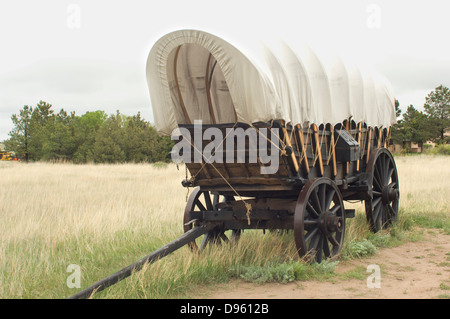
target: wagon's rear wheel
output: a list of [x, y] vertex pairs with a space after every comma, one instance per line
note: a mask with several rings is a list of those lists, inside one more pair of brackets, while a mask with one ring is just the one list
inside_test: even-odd
[[[216, 194], [212, 194], [208, 191], [201, 191], [199, 186], [193, 191], [188, 200], [185, 210], [183, 224], [184, 232], [190, 231], [195, 223], [195, 220], [191, 220], [190, 211], [199, 212], [217, 210], [216, 208], [218, 203], [225, 201], [234, 201], [234, 196], [226, 197], [220, 196]], [[209, 244], [221, 244], [221, 242], [228, 242], [229, 239], [225, 233], [226, 230], [219, 226], [206, 233], [201, 242], [199, 239], [200, 248], [195, 240], [188, 244], [190, 248], [194, 251], [199, 249], [202, 250]], [[240, 235], [240, 230], [232, 230], [231, 237], [232, 240], [237, 240]]]
[[399, 183], [396, 165], [392, 155], [386, 148], [375, 149], [371, 155], [366, 170], [368, 173], [370, 190], [369, 191], [370, 199], [365, 200], [365, 205], [367, 220], [373, 232], [377, 232], [384, 228], [388, 227], [397, 220], [399, 201]]
[[294, 224], [294, 235], [297, 249], [301, 258], [305, 257], [310, 260], [314, 260], [320, 263], [323, 259], [337, 257], [342, 249], [345, 231], [345, 211], [342, 196], [340, 191], [335, 184], [328, 178], [323, 177], [311, 180], [303, 187], [299, 195], [295, 209]]

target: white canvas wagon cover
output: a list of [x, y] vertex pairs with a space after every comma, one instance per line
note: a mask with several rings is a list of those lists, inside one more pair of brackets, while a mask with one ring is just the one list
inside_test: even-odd
[[169, 135], [181, 124], [192, 124], [196, 120], [202, 120], [203, 124], [212, 124], [241, 122], [250, 124], [255, 122], [279, 119], [292, 124], [337, 124], [350, 117], [357, 123], [361, 121], [372, 127], [389, 127], [396, 122], [393, 91], [387, 80], [379, 74], [361, 69], [331, 54], [319, 55], [308, 46], [298, 43], [292, 39], [281, 41], [269, 41], [261, 42], [244, 40], [235, 45], [217, 36], [199, 30], [179, 30], [165, 35], [154, 44], [148, 58], [146, 70], [156, 129], [162, 134]]

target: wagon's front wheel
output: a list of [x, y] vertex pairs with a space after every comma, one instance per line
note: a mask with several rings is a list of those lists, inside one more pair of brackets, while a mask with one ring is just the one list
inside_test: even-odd
[[333, 181], [328, 178], [323, 177], [311, 180], [302, 188], [297, 201], [294, 218], [294, 235], [297, 249], [300, 257], [305, 257], [309, 260], [314, 260], [320, 263], [324, 259], [337, 257], [341, 251], [343, 245], [345, 230], [345, 210], [341, 193]]
[[399, 203], [399, 183], [396, 165], [392, 155], [386, 148], [375, 149], [371, 155], [366, 170], [369, 177], [369, 199], [365, 200], [365, 205], [367, 220], [373, 233], [389, 226], [397, 219]]
[[[199, 186], [193, 191], [188, 200], [185, 210], [183, 221], [184, 232], [190, 231], [195, 223], [195, 220], [191, 220], [191, 212], [196, 212], [213, 211], [217, 209], [217, 204], [224, 201], [233, 201], [235, 197], [224, 197], [216, 194], [212, 194], [208, 191], [201, 191]], [[188, 244], [193, 251], [202, 250], [209, 244], [221, 244], [221, 242], [228, 242], [228, 238], [224, 231], [227, 231], [218, 226], [205, 234], [203, 238], [200, 242], [200, 249], [198, 246], [196, 241], [193, 241]], [[235, 240], [239, 239], [240, 234], [240, 230], [232, 230], [231, 239]]]

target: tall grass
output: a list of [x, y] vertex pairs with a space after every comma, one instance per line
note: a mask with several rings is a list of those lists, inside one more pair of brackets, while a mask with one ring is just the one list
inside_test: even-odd
[[[0, 298], [65, 298], [80, 290], [67, 287], [68, 267], [72, 263], [81, 267], [81, 289], [132, 263], [180, 235], [187, 192], [180, 183], [184, 176], [184, 167], [179, 170], [172, 163], [165, 167], [147, 164], [93, 165], [0, 163], [2, 187], [0, 194]], [[190, 296], [194, 287], [226, 281], [243, 273], [249, 266], [268, 268], [270, 264], [277, 273], [284, 268], [276, 265], [298, 262], [292, 235], [248, 230], [239, 241], [206, 250], [199, 255], [195, 255], [186, 247], [134, 274], [129, 278], [98, 294], [99, 298], [177, 298]], [[371, 235], [368, 230], [363, 208], [357, 205], [357, 217], [348, 222], [343, 258], [354, 258], [355, 247], [363, 251], [362, 241], [366, 240], [376, 246], [388, 245], [394, 239], [402, 241], [402, 231], [411, 229], [416, 224], [449, 230], [450, 163], [448, 157], [439, 156], [396, 157], [401, 182], [400, 219], [393, 232]]]

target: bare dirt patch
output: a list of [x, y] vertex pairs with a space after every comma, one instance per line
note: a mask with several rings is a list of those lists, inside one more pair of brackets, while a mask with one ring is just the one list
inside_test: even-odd
[[[236, 280], [225, 285], [217, 286], [204, 294], [204, 298], [219, 299], [292, 299], [313, 298], [370, 299], [394, 299], [398, 298], [409, 299], [450, 298], [450, 236], [442, 233], [438, 230], [424, 230], [425, 240], [417, 242], [409, 242], [397, 247], [379, 249], [375, 255], [371, 257], [344, 262], [340, 262], [335, 271], [337, 276], [331, 280], [323, 281], [304, 281], [285, 284], [266, 284], [262, 285]], [[368, 282], [375, 283], [372, 279], [367, 279], [374, 272], [367, 272], [368, 265], [378, 265], [380, 270], [380, 288], [368, 288]]]

